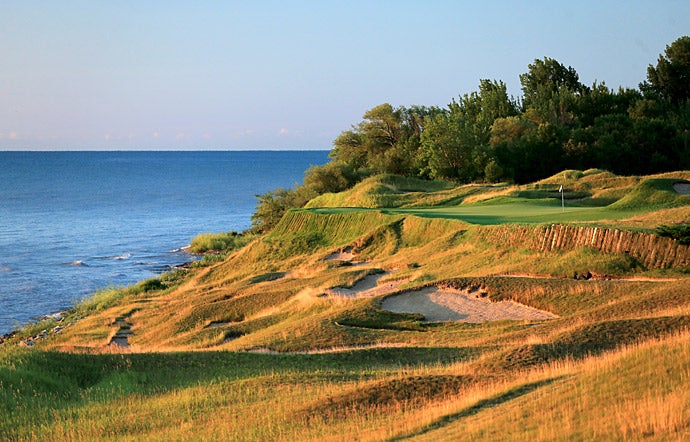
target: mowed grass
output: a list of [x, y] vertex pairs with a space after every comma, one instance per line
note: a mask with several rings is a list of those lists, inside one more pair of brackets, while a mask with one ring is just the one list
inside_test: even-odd
[[481, 225], [488, 225], [524, 223], [530, 224], [553, 223], [573, 223], [628, 218], [636, 213], [631, 211], [612, 211], [605, 208], [591, 207], [568, 207], [562, 208], [560, 204], [552, 201], [542, 202], [527, 201], [513, 202], [506, 204], [488, 204], [435, 208], [437, 207], [418, 209], [389, 209], [389, 213], [408, 214], [425, 217], [457, 219], [469, 223]]
[[[348, 213], [359, 210], [377, 209], [390, 214], [409, 214], [426, 217], [455, 219], [478, 225], [492, 225], [510, 223], [589, 223], [603, 221], [612, 222], [640, 216], [661, 210], [690, 206], [690, 196], [678, 194], [672, 186], [676, 183], [689, 181], [690, 173], [683, 171], [648, 177], [618, 177], [605, 171], [590, 170], [585, 172], [575, 171], [565, 171], [537, 183], [522, 186], [496, 185], [487, 186], [465, 185], [452, 188], [445, 182], [443, 186], [416, 186], [414, 192], [407, 191], [406, 187], [385, 175], [370, 178], [351, 190], [313, 200], [307, 207], [317, 213]], [[372, 189], [380, 189], [385, 198], [371, 198]], [[564, 185], [563, 193], [559, 192], [560, 185]], [[362, 199], [363, 192], [370, 196]]]
[[380, 211], [387, 214], [412, 215], [430, 218], [439, 218], [454, 219], [473, 224], [482, 225], [515, 224], [521, 223], [528, 224], [557, 223], [587, 223], [608, 220], [620, 220], [630, 218], [647, 212], [640, 210], [612, 210], [605, 207], [573, 207], [569, 205], [562, 207], [560, 201], [548, 200], [541, 200], [515, 199], [509, 202], [501, 203], [463, 205], [443, 207], [366, 209], [360, 208], [321, 208], [309, 210], [315, 213], [329, 214], [350, 213], [361, 211]]

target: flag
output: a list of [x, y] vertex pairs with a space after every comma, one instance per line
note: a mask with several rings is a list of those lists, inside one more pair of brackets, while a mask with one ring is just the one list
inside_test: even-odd
[[560, 191], [562, 194], [563, 190], [563, 186], [561, 185], [559, 189], [559, 193]]

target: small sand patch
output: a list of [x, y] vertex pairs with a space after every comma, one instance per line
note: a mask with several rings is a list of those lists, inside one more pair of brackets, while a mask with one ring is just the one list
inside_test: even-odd
[[513, 320], [540, 320], [557, 318], [557, 315], [510, 301], [493, 302], [484, 298], [479, 298], [466, 292], [448, 289], [440, 289], [436, 287], [431, 287], [424, 289], [393, 296], [385, 299], [382, 304], [382, 309], [398, 313], [419, 313], [425, 315], [425, 322], [434, 322], [455, 321], [473, 323], [508, 319]]
[[325, 258], [328, 261], [336, 260], [341, 261], [352, 261], [354, 257], [354, 254], [349, 251], [338, 251], [340, 252], [335, 252], [329, 255]]
[[383, 277], [391, 273], [390, 271], [387, 272], [367, 275], [356, 283], [353, 287], [349, 288], [336, 287], [328, 289], [324, 292], [331, 296], [338, 296], [348, 298], [353, 298], [372, 297], [395, 291], [400, 285], [409, 280], [410, 279], [403, 279], [391, 281], [382, 284], [378, 284], [378, 281]]
[[343, 263], [354, 266], [365, 264], [368, 262], [366, 261], [356, 260], [356, 254], [350, 246], [349, 246], [333, 253], [332, 253], [325, 257], [325, 261], [339, 261]]
[[676, 183], [672, 186], [677, 193], [685, 195], [690, 195], [690, 183]]

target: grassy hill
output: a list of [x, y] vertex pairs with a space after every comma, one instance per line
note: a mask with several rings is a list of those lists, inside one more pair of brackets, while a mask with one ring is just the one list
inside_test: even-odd
[[[568, 171], [531, 185], [457, 185], [387, 176], [372, 177], [347, 192], [317, 197], [304, 209], [290, 211], [270, 234], [260, 237], [221, 261], [178, 271], [127, 288], [102, 291], [57, 319], [28, 326], [0, 347], [0, 438], [10, 440], [405, 440], [682, 440], [690, 437], [690, 368], [690, 248], [651, 233], [659, 225], [690, 221], [690, 198], [676, 184], [690, 181], [690, 171], [647, 177], [618, 177], [603, 171]], [[560, 185], [564, 185], [565, 210], [561, 207]], [[589, 235], [582, 243], [565, 236]]]

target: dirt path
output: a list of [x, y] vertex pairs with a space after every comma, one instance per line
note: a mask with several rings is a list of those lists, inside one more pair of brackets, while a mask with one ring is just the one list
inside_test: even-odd
[[128, 320], [129, 316], [131, 316], [131, 313], [126, 315], [116, 317], [112, 325], [118, 327], [117, 329], [109, 341], [109, 345], [121, 348], [128, 348], [129, 346], [128, 338], [133, 334], [131, 330], [132, 324]]
[[404, 293], [386, 298], [381, 305], [383, 309], [398, 313], [422, 313], [425, 317], [425, 322], [456, 321], [474, 323], [507, 319], [516, 320], [540, 320], [557, 318], [557, 316], [549, 312], [543, 311], [511, 301], [492, 302], [485, 298], [478, 298], [469, 292], [431, 287], [416, 291]]

